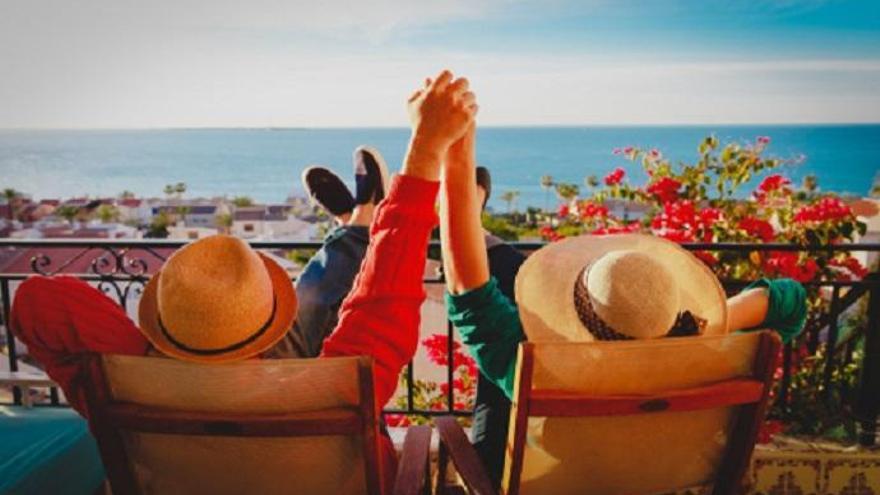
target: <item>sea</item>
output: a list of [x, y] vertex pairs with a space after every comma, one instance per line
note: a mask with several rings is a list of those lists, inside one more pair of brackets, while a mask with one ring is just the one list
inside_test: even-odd
[[[323, 165], [335, 171], [348, 184], [353, 185], [351, 156], [355, 146], [372, 145], [383, 154], [392, 172], [398, 169], [406, 150], [410, 131], [402, 128], [356, 128], [340, 129], [273, 128], [265, 129], [70, 130], [0, 131], [0, 188], [14, 188], [38, 199], [84, 196], [111, 197], [127, 190], [143, 197], [162, 197], [165, 184], [184, 182], [188, 188], [184, 197], [249, 196], [258, 202], [277, 203], [304, 193], [300, 180], [301, 172], [310, 165]], [[880, 125], [756, 125], [523, 127], [487, 127], [477, 130], [477, 161], [491, 170], [494, 190], [489, 206], [498, 211], [529, 206], [553, 207], [557, 201], [554, 194], [540, 187], [541, 176], [550, 175], [556, 181], [582, 185], [590, 174], [600, 178], [617, 167], [623, 167], [634, 183], [641, 184], [646, 177], [640, 166], [612, 153], [615, 148], [634, 146], [657, 149], [674, 162], [696, 162], [698, 142], [712, 134], [724, 142], [746, 143], [764, 135], [772, 139], [766, 153], [789, 161], [779, 170], [798, 184], [807, 175], [816, 175], [821, 190], [861, 196], [867, 195], [880, 170]], [[519, 197], [512, 206], [498, 199], [504, 191], [518, 191]], [[749, 194], [757, 179], [742, 189], [742, 195]]]

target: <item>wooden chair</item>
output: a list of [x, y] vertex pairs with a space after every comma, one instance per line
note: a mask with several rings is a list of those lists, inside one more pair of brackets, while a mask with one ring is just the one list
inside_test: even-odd
[[[366, 357], [321, 359], [253, 360], [221, 365], [203, 365], [162, 358], [109, 355], [93, 355], [90, 361], [91, 383], [86, 391], [90, 420], [114, 494], [145, 493], [235, 493], [285, 493], [382, 494], [379, 467], [380, 458], [379, 423], [374, 402], [372, 360]], [[431, 488], [427, 478], [430, 429], [424, 427], [408, 430], [394, 493], [424, 493]]]
[[[655, 494], [696, 487], [707, 488], [715, 495], [738, 493], [766, 410], [780, 341], [773, 331], [712, 337], [673, 338], [654, 341], [579, 343], [523, 343], [520, 348], [504, 476], [500, 492], [507, 494]], [[470, 493], [496, 493], [477, 456], [456, 422], [447, 416], [435, 422], [441, 438], [439, 468], [442, 474], [450, 456]]]

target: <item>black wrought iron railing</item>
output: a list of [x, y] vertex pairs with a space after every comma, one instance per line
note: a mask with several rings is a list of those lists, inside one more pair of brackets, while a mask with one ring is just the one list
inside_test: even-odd
[[[784, 348], [782, 375], [776, 402], [786, 411], [792, 385], [791, 363], [797, 349], [806, 348], [811, 355], [822, 349], [822, 380], [812, 385], [820, 388], [819, 396], [828, 401], [834, 400], [835, 374], [843, 366], [854, 364], [859, 367], [859, 378], [849, 412], [860, 425], [860, 443], [870, 445], [876, 441], [877, 419], [880, 412], [880, 273], [873, 273], [861, 280], [810, 282], [806, 286], [830, 291], [830, 303], [810, 315], [807, 327], [800, 339]], [[10, 306], [17, 284], [33, 274], [51, 275], [63, 273], [89, 281], [127, 308], [137, 299], [151, 273], [160, 266], [171, 252], [184, 245], [185, 241], [147, 240], [24, 240], [0, 239], [0, 262], [8, 266], [0, 275], [0, 300], [4, 324], [8, 321]], [[821, 246], [804, 246], [788, 244], [686, 244], [684, 248], [697, 251], [745, 253], [774, 251], [837, 252], [880, 252], [880, 244], [840, 244]], [[457, 408], [453, 380], [453, 345], [447, 345], [445, 408], [439, 409], [416, 408], [414, 396], [415, 371], [411, 362], [405, 371], [406, 407], [384, 410], [388, 414], [403, 414], [431, 416], [452, 414], [462, 416], [470, 415], [471, 411]], [[284, 257], [293, 250], [316, 251], [322, 244], [311, 242], [261, 242], [250, 243], [254, 248], [275, 252]], [[843, 339], [839, 331], [842, 316], [852, 313], [865, 297], [868, 301], [860, 322]], [[4, 325], [8, 367], [13, 372], [20, 368], [21, 357], [8, 325]], [[751, 280], [722, 280], [724, 287], [732, 292], [743, 288]], [[453, 326], [447, 321], [428, 323], [435, 325], [443, 324], [448, 342], [452, 343], [456, 335]], [[515, 243], [525, 253], [539, 249], [544, 243]], [[50, 389], [47, 405], [61, 405], [57, 389]], [[443, 284], [442, 272], [424, 279], [424, 284]], [[21, 391], [15, 388], [12, 401], [21, 404]], [[432, 243], [430, 253], [439, 253], [439, 245]]]

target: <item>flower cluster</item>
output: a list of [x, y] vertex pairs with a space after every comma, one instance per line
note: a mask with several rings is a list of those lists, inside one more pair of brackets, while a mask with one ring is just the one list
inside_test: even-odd
[[650, 224], [652, 233], [661, 237], [677, 242], [693, 242], [699, 240], [703, 242], [711, 242], [713, 238], [713, 225], [723, 217], [723, 212], [716, 208], [709, 207], [699, 210], [693, 201], [689, 200], [665, 201], [660, 212], [652, 219]]
[[[463, 351], [460, 342], [453, 341], [451, 350], [453, 378], [451, 384], [444, 382], [439, 383], [427, 380], [416, 379], [412, 385], [413, 391], [413, 405], [418, 410], [427, 410], [442, 411], [448, 408], [451, 394], [452, 406], [454, 410], [468, 411], [474, 407], [478, 371], [475, 360]], [[447, 335], [438, 333], [422, 340], [421, 343], [430, 362], [438, 366], [448, 367], [450, 359], [449, 339]], [[419, 416], [409, 416], [397, 414], [386, 414], [385, 418], [388, 426], [406, 426], [427, 422], [426, 418]], [[395, 406], [405, 409], [408, 400], [406, 396], [400, 396], [395, 399]], [[406, 386], [406, 374], [401, 374], [400, 378], [402, 386]]]
[[849, 220], [853, 219], [853, 213], [849, 206], [844, 203], [839, 198], [833, 197], [824, 197], [813, 204], [803, 206], [797, 209], [794, 216], [795, 223], [817, 223], [829, 221], [845, 220]]
[[775, 236], [775, 232], [773, 226], [768, 221], [757, 218], [753, 216], [747, 216], [739, 220], [738, 227], [744, 231], [750, 236], [757, 238], [764, 242], [770, 242], [774, 240]]
[[670, 177], [661, 177], [661, 178], [653, 182], [646, 188], [646, 192], [654, 196], [662, 203], [673, 201], [679, 197], [679, 191], [683, 183]]
[[605, 176], [604, 180], [605, 186], [612, 186], [617, 185], [621, 183], [625, 175], [625, 170], [621, 167], [617, 167], [614, 171]]
[[814, 258], [795, 252], [786, 252], [772, 251], [763, 263], [763, 269], [766, 275], [773, 277], [784, 277], [791, 278], [800, 282], [808, 282], [813, 280], [819, 272], [819, 266]]
[[848, 281], [856, 279], [862, 279], [868, 275], [868, 270], [863, 266], [859, 260], [849, 255], [842, 258], [833, 258], [829, 260], [828, 265], [837, 271], [836, 280]]

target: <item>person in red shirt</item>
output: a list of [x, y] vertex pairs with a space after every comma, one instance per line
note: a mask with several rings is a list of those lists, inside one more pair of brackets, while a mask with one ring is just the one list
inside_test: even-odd
[[[394, 178], [386, 198], [378, 207], [371, 227], [369, 247], [353, 288], [341, 305], [337, 327], [324, 342], [320, 357], [366, 355], [373, 356], [377, 407], [382, 408], [394, 394], [401, 369], [412, 359], [417, 346], [421, 304], [425, 297], [422, 279], [430, 232], [438, 223], [435, 206], [441, 172], [441, 163], [448, 150], [473, 124], [477, 110], [476, 100], [465, 78], [455, 79], [449, 71], [443, 71], [411, 95], [407, 102], [412, 131], [407, 153], [399, 175]], [[62, 388], [72, 407], [87, 417], [82, 384], [87, 377], [83, 355], [94, 352], [135, 355], [144, 355], [154, 350], [141, 331], [126, 315], [122, 309], [99, 291], [82, 281], [68, 277], [33, 277], [20, 284], [11, 311], [10, 328], [28, 347], [30, 354], [43, 365], [47, 373]], [[396, 470], [396, 456], [389, 437], [382, 436], [382, 476], [385, 487], [390, 489]]]

